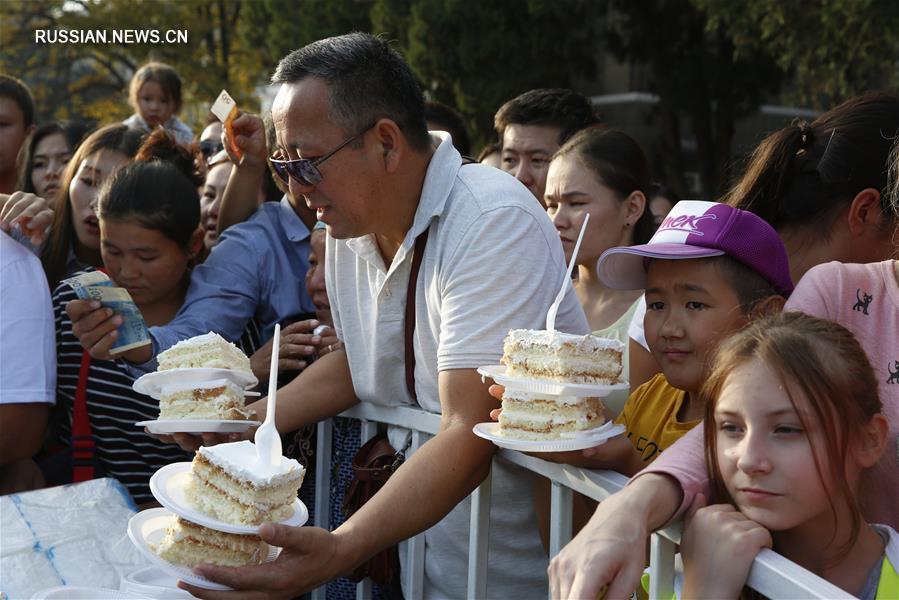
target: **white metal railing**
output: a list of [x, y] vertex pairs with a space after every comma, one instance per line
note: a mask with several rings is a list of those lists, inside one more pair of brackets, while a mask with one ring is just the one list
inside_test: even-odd
[[[550, 557], [555, 556], [571, 539], [571, 512], [573, 493], [578, 492], [599, 502], [622, 488], [628, 480], [625, 476], [611, 471], [583, 469], [549, 462], [514, 451], [500, 450], [497, 456], [551, 480], [550, 537]], [[771, 599], [810, 598], [815, 599], [852, 598], [849, 594], [773, 551], [764, 548], [757, 556], [750, 571], [746, 584]], [[411, 445], [407, 453], [408, 457], [439, 430], [441, 416], [410, 407], [387, 407], [361, 403], [340, 416], [360, 419], [362, 443], [376, 434], [377, 423], [401, 426], [412, 431]], [[488, 541], [491, 533], [489, 520], [492, 479], [490, 474], [472, 494], [470, 530], [467, 598], [486, 598]], [[675, 524], [652, 535], [650, 543], [649, 598], [671, 599], [674, 590], [675, 556], [681, 533], [681, 525]], [[316, 473], [315, 525], [327, 529], [329, 525], [332, 425], [330, 420], [318, 423]], [[421, 533], [406, 542], [406, 563], [402, 574], [408, 600], [416, 600], [423, 596], [424, 566], [424, 537]], [[371, 581], [366, 580], [357, 585], [357, 599], [371, 598]], [[324, 600], [325, 587], [312, 591], [313, 600]]]

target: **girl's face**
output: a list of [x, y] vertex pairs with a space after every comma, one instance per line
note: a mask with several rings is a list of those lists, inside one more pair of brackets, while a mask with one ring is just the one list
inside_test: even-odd
[[137, 95], [137, 109], [140, 115], [151, 128], [165, 123], [175, 112], [175, 105], [173, 100], [163, 89], [157, 82], [149, 81], [143, 84], [140, 88]]
[[207, 249], [211, 249], [217, 241], [217, 224], [221, 203], [225, 188], [233, 166], [230, 160], [211, 167], [207, 174], [201, 199], [201, 225], [204, 230], [204, 243]]
[[61, 176], [71, 157], [71, 150], [65, 137], [62, 133], [55, 133], [42, 138], [35, 147], [32, 168], [31, 179], [36, 195], [45, 198], [53, 198], [59, 189]]
[[158, 230], [144, 227], [132, 220], [105, 219], [100, 222], [102, 243], [101, 250], [103, 261], [111, 278], [120, 286], [126, 288], [139, 308], [169, 297], [177, 291], [188, 270], [189, 255], [183, 248]]
[[326, 288], [324, 271], [325, 243], [325, 235], [323, 231], [319, 230], [313, 232], [310, 242], [309, 267], [306, 276], [306, 289], [315, 306], [318, 320], [330, 322], [330, 306]]
[[[830, 479], [823, 431], [806, 398], [794, 391], [793, 396], [804, 417], [801, 421], [778, 376], [759, 359], [752, 359], [733, 370], [724, 383], [714, 409], [718, 465], [727, 490], [741, 512], [771, 531], [785, 531], [806, 523], [829, 523], [832, 516], [830, 498], [836, 498], [836, 486], [822, 481], [821, 476]], [[812, 448], [820, 463], [820, 476]]]
[[95, 212], [99, 188], [108, 177], [127, 163], [127, 157], [119, 152], [111, 150], [100, 150], [82, 160], [75, 175], [69, 186], [69, 199], [71, 206], [73, 224], [78, 243], [90, 249], [96, 250], [100, 249], [100, 230]]
[[599, 182], [595, 173], [581, 162], [576, 155], [568, 154], [552, 161], [549, 167], [545, 191], [545, 200], [547, 211], [560, 236], [567, 261], [570, 259], [586, 214], [591, 216], [578, 255], [578, 263], [593, 268], [601, 253], [612, 247], [627, 244], [629, 230], [624, 226], [628, 219], [628, 202], [620, 200], [615, 191]]

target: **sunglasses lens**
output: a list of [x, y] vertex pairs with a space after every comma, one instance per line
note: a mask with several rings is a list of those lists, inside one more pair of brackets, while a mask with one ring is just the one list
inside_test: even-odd
[[280, 163], [272, 161], [272, 165], [275, 172], [279, 177], [284, 184], [289, 184], [289, 177], [287, 171], [286, 166]]
[[314, 185], [319, 183], [322, 179], [320, 173], [317, 168], [309, 162], [303, 162], [296, 165], [295, 174], [299, 180], [303, 182], [306, 185]]
[[272, 160], [271, 163], [277, 175], [281, 178], [284, 183], [289, 184], [291, 179], [300, 184], [306, 186], [317, 185], [322, 179], [321, 175], [317, 168], [308, 161], [301, 159], [293, 161], [283, 161], [279, 160]]
[[223, 146], [219, 143], [215, 142], [211, 140], [205, 140], [199, 143], [200, 150], [205, 157], [208, 158], [215, 154], [223, 149]]

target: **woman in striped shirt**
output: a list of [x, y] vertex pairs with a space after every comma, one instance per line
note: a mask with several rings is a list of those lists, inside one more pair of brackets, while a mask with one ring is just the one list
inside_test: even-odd
[[[200, 215], [198, 187], [193, 157], [160, 130], [150, 136], [138, 154], [136, 161], [118, 172], [100, 193], [97, 207], [103, 263], [115, 284], [128, 290], [149, 326], [166, 324], [174, 317], [183, 303], [190, 279], [190, 268], [203, 243], [202, 230], [198, 228]], [[133, 379], [120, 361], [94, 360], [90, 364], [86, 388], [87, 409], [94, 444], [94, 463], [102, 474], [114, 477], [126, 486], [138, 505], [153, 501], [148, 485], [150, 476], [161, 467], [172, 462], [190, 460], [191, 456], [178, 448], [150, 437], [134, 423], [139, 421], [157, 419], [158, 401], [132, 391]], [[68, 285], [62, 284], [54, 291], [53, 300], [56, 321], [58, 354], [57, 400], [60, 411], [59, 441], [68, 446], [71, 442], [72, 415], [83, 351], [65, 311], [66, 304], [77, 297]], [[250, 355], [259, 344], [252, 323], [241, 340], [242, 349]]]

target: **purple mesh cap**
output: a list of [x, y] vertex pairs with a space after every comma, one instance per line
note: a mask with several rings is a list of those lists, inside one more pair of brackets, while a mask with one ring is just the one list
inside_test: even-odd
[[794, 290], [785, 247], [775, 230], [765, 221], [756, 215], [724, 204], [704, 201], [681, 201], [675, 205], [647, 244], [611, 248], [603, 253], [597, 263], [597, 274], [603, 283], [615, 289], [641, 289], [646, 287], [646, 258], [655, 258], [668, 260], [689, 259], [727, 255], [742, 263], [760, 275], [786, 297]]

